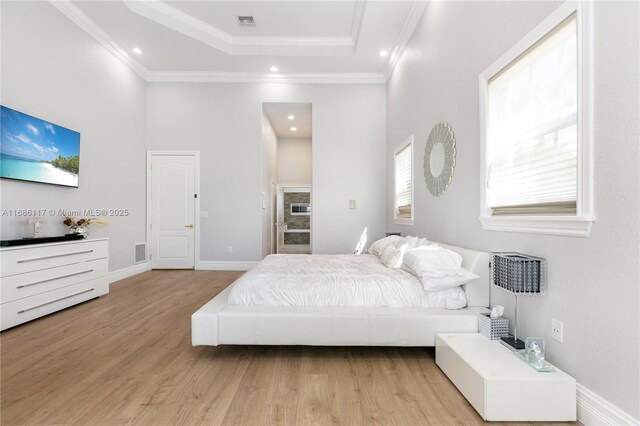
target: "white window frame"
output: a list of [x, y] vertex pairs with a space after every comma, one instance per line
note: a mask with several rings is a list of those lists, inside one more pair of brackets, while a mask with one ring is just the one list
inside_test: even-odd
[[[415, 190], [414, 167], [414, 137], [412, 134], [408, 139], [395, 149], [393, 155], [394, 176], [393, 191], [393, 207], [394, 223], [401, 225], [408, 225], [412, 226], [414, 224], [415, 210], [415, 203], [414, 194]], [[411, 218], [398, 218], [396, 210], [396, 155], [408, 146], [410, 146], [411, 150]]]
[[[593, 92], [592, 7], [591, 2], [567, 2], [563, 4], [488, 68], [479, 76], [480, 100], [480, 221], [484, 230], [518, 232], [587, 237], [595, 220], [593, 205], [593, 151], [592, 142]], [[486, 134], [486, 116], [488, 109], [488, 88], [489, 80], [519, 57], [574, 13], [576, 14], [578, 67], [577, 120], [578, 143], [577, 150], [577, 195], [575, 216], [493, 216], [487, 202], [486, 185], [486, 160], [485, 156]]]

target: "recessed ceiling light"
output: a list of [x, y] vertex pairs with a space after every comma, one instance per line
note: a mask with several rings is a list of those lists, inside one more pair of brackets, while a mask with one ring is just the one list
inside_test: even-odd
[[140, 55], [138, 54], [142, 54], [142, 50], [138, 47], [135, 47], [132, 49], [133, 53]]
[[280, 69], [276, 66], [271, 66], [270, 69], [271, 72], [278, 72], [279, 70]]
[[290, 131], [291, 130], [293, 132], [297, 131], [297, 128], [295, 127], [291, 127]]
[[290, 115], [286, 118], [288, 118], [288, 120], [293, 120], [295, 117], [292, 115]]
[[382, 50], [379, 52], [379, 56], [384, 57], [388, 56], [388, 51], [384, 50]]

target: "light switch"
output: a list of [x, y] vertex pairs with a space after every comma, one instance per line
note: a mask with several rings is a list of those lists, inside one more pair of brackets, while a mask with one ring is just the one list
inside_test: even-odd
[[357, 208], [357, 204], [356, 200], [352, 199], [350, 199], [349, 202], [349, 209], [355, 209]]
[[208, 218], [209, 216], [208, 211], [200, 211], [200, 217], [203, 218]]

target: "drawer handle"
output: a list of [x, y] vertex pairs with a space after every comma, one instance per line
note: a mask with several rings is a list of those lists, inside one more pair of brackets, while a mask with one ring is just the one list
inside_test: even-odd
[[16, 288], [18, 289], [27, 287], [52, 281], [59, 279], [66, 278], [74, 276], [92, 272], [95, 270], [93, 269], [89, 269], [91, 270], [82, 271], [65, 275], [52, 278], [39, 281], [22, 285], [17, 286]]
[[39, 308], [50, 304], [70, 298], [78, 295], [90, 292], [94, 290], [94, 288], [93, 288], [82, 291], [66, 296], [47, 302], [25, 309], [22, 310], [17, 312], [19, 314]]
[[87, 250], [85, 251], [81, 251], [77, 252], [67, 253], [55, 255], [41, 257], [28, 259], [25, 259], [17, 261], [17, 263], [24, 263], [33, 261], [42, 260], [53, 258], [68, 256], [80, 254], [91, 253], [95, 250]]

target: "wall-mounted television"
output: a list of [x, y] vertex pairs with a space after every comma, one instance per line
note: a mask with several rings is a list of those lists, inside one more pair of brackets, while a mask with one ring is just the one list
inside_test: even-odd
[[43, 183], [74, 187], [78, 188], [79, 159], [80, 149], [80, 133], [0, 105], [0, 178]]

